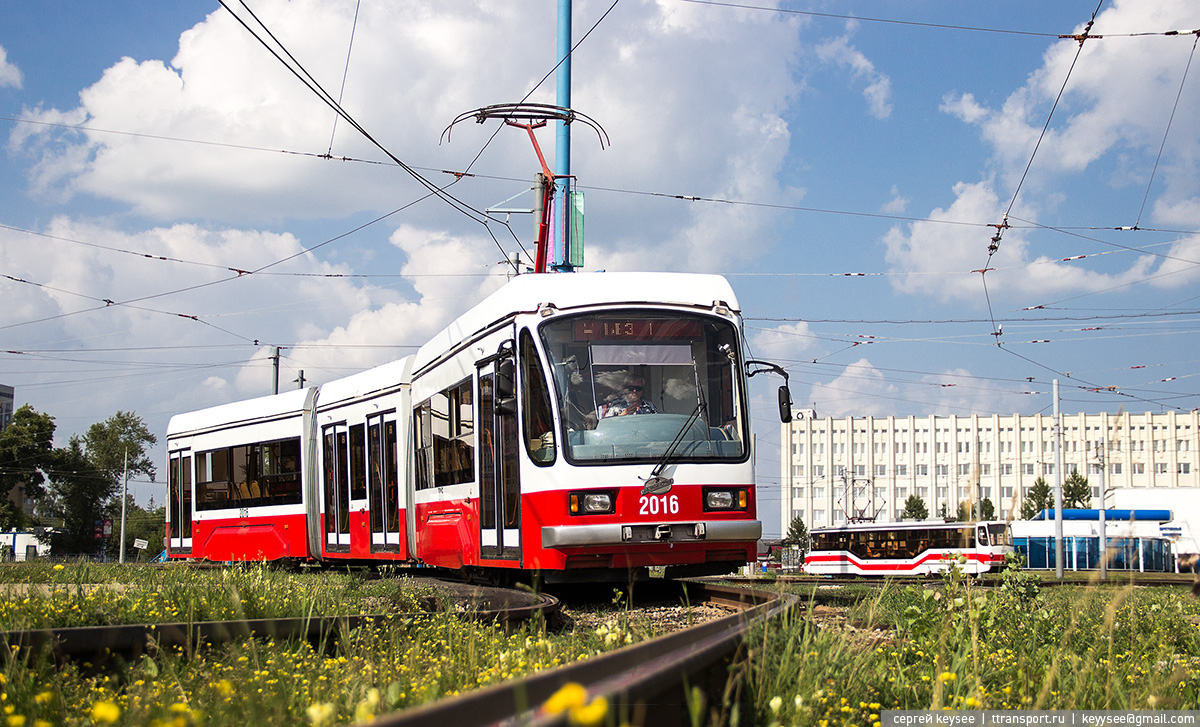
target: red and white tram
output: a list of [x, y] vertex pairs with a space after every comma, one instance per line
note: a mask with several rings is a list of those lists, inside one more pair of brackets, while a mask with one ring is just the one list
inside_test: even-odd
[[833, 528], [817, 528], [810, 531], [811, 547], [805, 558], [804, 572], [820, 575], [883, 575], [888, 576], [921, 575], [944, 572], [961, 557], [966, 561], [958, 567], [966, 574], [978, 574], [1003, 565], [1007, 553], [1013, 550], [1012, 536], [1007, 523], [999, 521], [938, 523], [924, 522], [862, 523]]
[[459, 318], [411, 356], [322, 386], [175, 415], [168, 426], [169, 469], [168, 556], [213, 560], [395, 561], [458, 569], [539, 571], [549, 579], [624, 578], [649, 566], [666, 566], [670, 575], [725, 573], [754, 560], [761, 527], [757, 512], [740, 314], [733, 290], [720, 276], [635, 273], [521, 275]]

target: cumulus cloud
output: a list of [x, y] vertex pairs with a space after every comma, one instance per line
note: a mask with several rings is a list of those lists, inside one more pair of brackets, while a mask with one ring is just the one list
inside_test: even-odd
[[7, 53], [3, 46], [0, 46], [0, 87], [11, 87], [20, 89], [22, 86], [22, 74], [18, 67], [7, 60]]
[[[107, 69], [98, 82], [83, 90], [76, 109], [34, 108], [24, 113], [28, 120], [83, 124], [86, 130], [66, 131], [24, 125], [10, 137], [10, 148], [31, 155], [36, 189], [61, 196], [84, 194], [115, 200], [150, 219], [204, 218], [237, 225], [395, 209], [424, 195], [425, 190], [396, 168], [335, 161], [342, 156], [379, 160], [385, 157], [341, 122], [332, 147], [333, 160], [314, 159], [328, 150], [335, 116], [221, 9], [183, 34], [171, 61], [125, 58]], [[669, 2], [626, 6], [605, 20], [605, 28], [578, 48], [572, 105], [601, 122], [613, 143], [606, 152], [582, 124], [574, 131], [573, 160], [597, 186], [675, 191], [705, 197], [795, 201], [799, 194], [775, 181], [791, 140], [781, 115], [795, 87], [787, 61], [798, 53], [797, 22], [761, 13], [706, 8], [700, 23], [695, 9]], [[445, 143], [441, 132], [459, 114], [488, 104], [521, 100], [552, 66], [553, 16], [532, 5], [503, 3], [465, 6], [427, 1], [364, 6], [359, 17], [343, 105], [391, 151], [408, 163], [431, 169], [465, 170], [483, 145], [488, 149], [472, 171], [536, 170], [536, 161], [523, 133], [509, 129], [487, 142], [498, 123], [461, 125]], [[607, 243], [588, 252], [590, 267], [712, 270], [729, 265], [728, 239], [739, 237], [741, 260], [761, 254], [773, 242], [773, 216], [723, 205], [683, 204], [668, 210], [637, 197], [605, 195], [605, 216], [593, 216], [589, 237]], [[326, 89], [337, 91], [346, 62], [345, 45], [330, 38], [349, 35], [355, 3], [308, 0], [264, 0], [254, 10]], [[452, 188], [454, 194], [480, 210], [520, 191], [519, 184], [465, 177]], [[408, 221], [431, 227], [459, 224], [449, 206], [430, 200], [406, 212]], [[534, 92], [529, 101], [554, 103], [553, 77]], [[595, 21], [601, 9], [583, 6], [575, 12], [577, 28]], [[740, 52], [747, 44], [772, 47], [769, 55]], [[540, 143], [551, 154], [554, 135], [544, 130]], [[659, 254], [649, 262], [641, 255], [651, 241]], [[152, 136], [215, 142], [189, 145]], [[724, 13], [735, 14], [738, 23], [714, 22]], [[426, 170], [441, 185], [453, 178]], [[277, 149], [304, 152], [310, 156], [278, 154]], [[103, 133], [104, 128], [138, 135]]]
[[878, 119], [887, 119], [891, 114], [892, 110], [890, 78], [877, 70], [872, 62], [860, 51], [850, 44], [849, 36], [842, 36], [819, 44], [816, 49], [817, 57], [823, 62], [833, 64], [849, 71], [857, 81], [865, 81], [866, 85], [862, 93], [866, 101], [870, 115]]
[[[960, 182], [953, 187], [954, 203], [929, 213], [929, 221], [893, 227], [883, 239], [892, 270], [905, 274], [893, 280], [897, 290], [935, 296], [940, 300], [983, 301], [980, 275], [971, 273], [987, 261], [987, 245], [995, 230], [946, 223], [999, 223], [1020, 180], [1024, 179], [1013, 213], [1017, 218], [1033, 219], [1069, 199], [1069, 182], [1087, 173], [1102, 159], [1121, 157], [1125, 183], [1147, 184], [1171, 111], [1191, 45], [1164, 37], [1148, 43], [1087, 42], [1075, 63], [1078, 43], [1056, 42], [1048, 48], [1038, 69], [996, 109], [981, 102], [970, 92], [952, 92], [942, 99], [941, 110], [977, 128], [992, 153], [987, 169], [981, 170], [982, 181]], [[1200, 279], [1192, 237], [1176, 243], [1179, 260], [1141, 256], [1117, 258], [1103, 271], [1037, 254], [1030, 244], [1028, 231], [1005, 229], [999, 251], [988, 263], [988, 292], [1001, 297], [1103, 291], [1145, 279], [1158, 286], [1181, 285]], [[1160, 223], [1193, 228], [1197, 208], [1195, 160], [1200, 154], [1200, 136], [1179, 132], [1169, 137], [1170, 147], [1158, 169], [1152, 213]], [[1187, 27], [1195, 20], [1193, 5], [1185, 0], [1148, 4], [1125, 0], [1106, 5], [1091, 32], [1129, 33]], [[1045, 120], [1074, 61], [1068, 85], [1027, 177], [1025, 172]], [[1200, 95], [1184, 94], [1175, 113], [1176, 122], [1200, 115]], [[1141, 176], [1127, 173], [1131, 163], [1147, 170]]]

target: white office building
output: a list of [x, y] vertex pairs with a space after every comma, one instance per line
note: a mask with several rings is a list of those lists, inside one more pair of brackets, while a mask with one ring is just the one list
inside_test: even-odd
[[786, 533], [793, 518], [799, 514], [809, 528], [841, 524], [851, 517], [867, 517], [882, 522], [899, 520], [908, 497], [915, 494], [923, 500], [932, 519], [944, 512], [954, 516], [963, 501], [991, 500], [997, 518], [1019, 517], [1022, 500], [1040, 475], [1052, 486], [1075, 470], [1085, 475], [1092, 490], [1092, 506], [1183, 509], [1175, 518], [1191, 518], [1200, 530], [1200, 412], [1062, 414], [1061, 473], [1056, 473], [1054, 416], [1050, 415], [997, 415], [817, 418], [811, 410], [797, 410], [793, 421], [782, 428], [782, 532]]

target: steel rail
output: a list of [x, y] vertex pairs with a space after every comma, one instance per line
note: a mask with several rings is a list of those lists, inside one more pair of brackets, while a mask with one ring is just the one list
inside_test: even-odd
[[[442, 614], [435, 612], [323, 616], [96, 626], [0, 632], [0, 643], [12, 653], [15, 648], [35, 655], [47, 651], [56, 659], [96, 660], [114, 654], [130, 658], [167, 649], [177, 648], [191, 651], [202, 646], [252, 638], [290, 639], [299, 638], [315, 641], [370, 624], [385, 624], [390, 620]], [[454, 614], [482, 621], [500, 623], [510, 628], [534, 618], [551, 618], [559, 612], [561, 604], [554, 596], [440, 581], [437, 585], [458, 598], [476, 605]]]
[[741, 612], [562, 667], [425, 705], [378, 717], [375, 724], [381, 727], [410, 727], [434, 724], [452, 724], [458, 727], [525, 725], [532, 727], [549, 727], [567, 724], [568, 714], [543, 714], [539, 708], [566, 683], [573, 682], [585, 687], [590, 697], [604, 696], [617, 723], [631, 719], [640, 724], [689, 724], [689, 687], [703, 688], [711, 704], [720, 704], [732, 663], [750, 629], [780, 617], [801, 603], [797, 596], [687, 580], [688, 597], [691, 603], [715, 602], [744, 608]]

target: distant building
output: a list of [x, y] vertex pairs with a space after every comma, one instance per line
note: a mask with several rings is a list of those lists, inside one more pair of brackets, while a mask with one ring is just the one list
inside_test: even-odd
[[[1038, 476], [1056, 484], [1053, 415], [998, 415], [818, 418], [812, 410], [800, 410], [782, 430], [782, 533], [799, 514], [809, 528], [843, 524], [851, 517], [867, 517], [883, 523], [899, 520], [908, 497], [915, 494], [923, 500], [932, 519], [944, 511], [953, 517], [963, 501], [991, 500], [997, 519], [1018, 518], [1022, 503]], [[1183, 412], [1062, 415], [1062, 477], [1077, 471], [1088, 477], [1094, 507], [1166, 507], [1176, 511], [1176, 519], [1192, 522], [1191, 532], [1200, 534], [1200, 411]]]
[[14, 411], [15, 392], [13, 387], [0, 384], [0, 431], [5, 430], [12, 419]]

